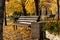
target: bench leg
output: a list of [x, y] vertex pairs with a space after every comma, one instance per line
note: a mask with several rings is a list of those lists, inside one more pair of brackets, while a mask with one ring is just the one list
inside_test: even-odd
[[14, 30], [17, 30], [17, 25], [13, 25]]
[[[39, 40], [44, 40], [46, 36], [45, 37], [45, 32], [42, 30], [45, 24], [46, 23], [42, 23], [32, 22], [31, 25], [31, 30], [32, 38], [37, 38]], [[37, 35], [36, 36], [36, 34], [37, 34]]]
[[16, 28], [17, 31], [17, 25], [15, 26]]
[[31, 28], [31, 25], [27, 26]]
[[13, 29], [15, 30], [15, 25], [13, 25]]

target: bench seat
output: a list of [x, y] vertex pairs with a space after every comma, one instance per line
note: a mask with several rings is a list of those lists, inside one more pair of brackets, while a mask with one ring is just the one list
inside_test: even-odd
[[12, 24], [15, 26], [16, 26], [20, 25], [21, 27], [21, 25], [26, 26], [30, 27], [28, 26], [30, 26], [32, 22], [38, 22], [40, 18], [39, 16], [20, 16], [20, 17], [17, 21], [17, 23]]

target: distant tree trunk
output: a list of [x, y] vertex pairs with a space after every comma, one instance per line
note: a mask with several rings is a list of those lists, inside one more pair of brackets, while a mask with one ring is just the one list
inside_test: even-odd
[[49, 14], [47, 13], [48, 11], [46, 7], [46, 14], [45, 15]]
[[39, 6], [38, 8], [39, 0], [34, 0], [35, 4], [36, 11], [36, 15], [39, 15], [39, 9], [38, 11]]
[[[6, 14], [6, 9], [4, 14], [5, 22], [5, 26], [7, 26]], [[6, 1], [9, 2], [9, 0]]]
[[5, 4], [5, 0], [0, 0], [0, 40], [3, 40], [3, 18], [4, 10]]
[[27, 14], [25, 7], [25, 6], [22, 2], [23, 11], [23, 15], [26, 16]]
[[5, 15], [5, 26], [7, 26], [6, 14], [6, 11], [4, 17]]
[[58, 10], [58, 21], [59, 19], [59, 0], [57, 0]]

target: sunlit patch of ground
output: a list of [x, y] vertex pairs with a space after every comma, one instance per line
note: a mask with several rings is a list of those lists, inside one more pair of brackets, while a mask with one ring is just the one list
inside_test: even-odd
[[3, 29], [3, 39], [6, 40], [29, 40], [30, 39], [31, 40], [31, 36], [32, 38], [31, 33], [31, 28], [27, 27], [20, 26], [16, 27], [19, 29], [15, 30], [14, 29], [12, 24], [14, 23], [10, 21], [6, 23], [8, 23], [8, 26], [4, 26]]

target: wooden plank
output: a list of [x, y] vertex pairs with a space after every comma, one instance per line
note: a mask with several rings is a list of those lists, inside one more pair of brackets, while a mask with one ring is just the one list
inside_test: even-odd
[[31, 26], [31, 30], [32, 38], [34, 39], [38, 38], [36, 39], [43, 40], [44, 37], [43, 36], [44, 31], [43, 33], [42, 29], [43, 27], [45, 23], [46, 22], [42, 23], [32, 22]]
[[18, 22], [21, 24], [31, 24], [31, 22]]
[[15, 23], [12, 25], [19, 26], [25, 26], [25, 27], [30, 25], [32, 24], [27, 24], [19, 23]]
[[19, 18], [19, 20], [37, 20], [37, 18]]
[[26, 18], [24, 17], [28, 18], [29, 17], [29, 18], [33, 17], [37, 18], [35, 17], [39, 17], [40, 16], [20, 16], [22, 19], [23, 17]]
[[33, 40], [35, 38], [40, 38], [40, 27], [38, 23], [36, 22], [32, 22], [31, 25], [31, 32]]
[[35, 22], [37, 20], [18, 20], [20, 22], [21, 21], [25, 22], [23, 21], [30, 22]]

